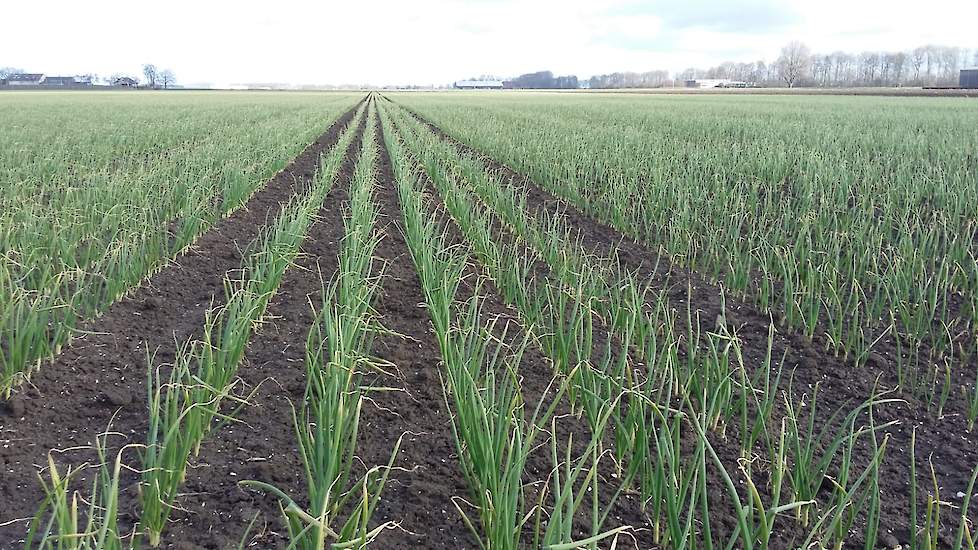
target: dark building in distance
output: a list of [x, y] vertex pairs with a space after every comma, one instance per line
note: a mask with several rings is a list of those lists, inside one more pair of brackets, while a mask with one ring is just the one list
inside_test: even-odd
[[978, 68], [973, 69], [960, 70], [960, 78], [959, 85], [961, 88], [978, 89]]

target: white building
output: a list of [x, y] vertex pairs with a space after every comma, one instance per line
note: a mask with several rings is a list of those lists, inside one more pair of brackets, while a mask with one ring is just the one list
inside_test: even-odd
[[694, 79], [685, 81], [685, 87], [690, 88], [746, 88], [751, 86], [747, 82], [730, 80], [731, 79]]
[[38, 86], [43, 82], [45, 78], [43, 74], [19, 74], [11, 74], [5, 79], [8, 86]]
[[502, 81], [496, 80], [462, 80], [454, 83], [454, 87], [458, 89], [502, 89], [504, 86]]

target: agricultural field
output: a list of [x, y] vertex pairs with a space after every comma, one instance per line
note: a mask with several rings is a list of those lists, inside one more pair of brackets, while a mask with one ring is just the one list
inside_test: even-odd
[[338, 115], [355, 101], [352, 96], [311, 94], [290, 96], [189, 94], [179, 96], [118, 94], [6, 94], [0, 101], [4, 130], [0, 136], [0, 172], [3, 184], [0, 209], [0, 391], [6, 392], [43, 360], [57, 354], [81, 321], [95, 316], [142, 279], [177, 254], [216, 221], [243, 205], [261, 183], [278, 171], [318, 134], [314, 115]]
[[181, 93], [0, 94], [0, 111], [13, 129], [0, 134], [0, 371], [0, 548], [553, 548], [975, 548], [978, 401], [978, 103], [962, 98], [476, 93]]

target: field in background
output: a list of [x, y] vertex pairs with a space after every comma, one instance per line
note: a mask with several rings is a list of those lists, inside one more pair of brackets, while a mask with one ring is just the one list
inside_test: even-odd
[[[978, 105], [969, 100], [925, 98], [485, 92], [333, 94], [188, 92], [167, 94], [8, 94], [0, 99], [14, 130], [0, 138], [0, 298], [0, 343], [10, 395], [0, 400], [0, 547], [16, 546], [28, 535], [54, 549], [59, 535], [100, 547], [195, 546], [434, 548], [974, 548], [978, 405]], [[79, 525], [70, 502], [76, 496], [91, 504]]]

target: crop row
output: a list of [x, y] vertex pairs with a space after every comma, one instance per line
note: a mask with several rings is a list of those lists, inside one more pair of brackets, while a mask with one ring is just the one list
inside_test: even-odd
[[32, 524], [25, 547], [62, 548], [67, 540], [73, 548], [124, 548], [124, 537], [118, 526], [119, 477], [122, 471], [123, 453], [130, 448], [137, 448], [141, 463], [139, 488], [140, 518], [136, 533], [151, 547], [158, 547], [167, 522], [178, 500], [189, 459], [199, 453], [201, 442], [211, 433], [227, 423], [234, 422], [235, 411], [248, 403], [249, 395], [240, 395], [236, 373], [249, 340], [265, 315], [268, 303], [297, 254], [338, 174], [363, 112], [362, 108], [332, 149], [322, 157], [320, 168], [308, 189], [301, 189], [247, 249], [239, 271], [229, 273], [225, 281], [226, 301], [207, 310], [202, 337], [179, 344], [168, 377], [154, 371], [152, 357], [148, 357], [148, 426], [145, 445], [130, 444], [119, 451], [111, 471], [105, 461], [105, 435], [95, 442], [102, 461], [90, 492], [83, 500], [91, 503], [88, 515], [79, 515], [77, 510], [78, 494], [73, 491], [72, 481], [82, 470], [76, 469], [62, 475], [51, 457], [45, 489], [47, 496]]
[[967, 105], [922, 101], [902, 102], [899, 109], [854, 98], [827, 98], [801, 103], [787, 99], [576, 98], [563, 96], [462, 98], [431, 94], [396, 97], [464, 142], [525, 173], [557, 195], [631, 237], [663, 249], [676, 262], [713, 277], [737, 295], [748, 296], [766, 311], [778, 312], [783, 322], [811, 337], [823, 337], [826, 346], [857, 364], [866, 363], [881, 339], [893, 338], [896, 348], [892, 354], [907, 390], [916, 394], [943, 380], [945, 367], [955, 361], [972, 366], [976, 354], [975, 313], [978, 306], [978, 273], [975, 244], [978, 228], [974, 162], [974, 111]]
[[285, 102], [244, 95], [229, 103], [227, 99], [198, 95], [156, 101], [134, 96], [51, 95], [38, 98], [34, 95], [6, 97], [0, 107], [10, 131], [0, 137], [0, 175], [3, 191], [0, 201], [0, 390], [7, 392], [44, 359], [56, 355], [81, 322], [96, 315], [192, 243], [202, 232], [246, 202], [261, 182], [282, 168], [317, 131], [313, 124], [324, 113], [331, 119], [350, 107], [354, 96], [296, 96]]
[[[885, 458], [890, 423], [875, 423], [873, 413], [896, 402], [882, 395], [872, 395], [846, 415], [835, 414], [824, 428], [816, 430], [818, 387], [810, 394], [783, 387], [781, 371], [769, 351], [764, 365], [745, 364], [736, 335], [726, 331], [723, 322], [703, 329], [692, 315], [686, 315], [687, 334], [673, 330], [668, 299], [617, 270], [612, 258], [587, 257], [558, 219], [530, 215], [520, 205], [527, 201], [488, 176], [478, 158], [461, 155], [403, 111], [393, 115], [401, 135], [504, 297], [516, 306], [526, 326], [537, 328], [535, 343], [551, 357], [557, 374], [566, 378], [567, 393], [588, 419], [596, 441], [609, 437], [614, 455], [627, 473], [625, 485], [641, 493], [644, 506], [652, 519], [655, 543], [678, 547], [712, 543], [714, 536], [739, 547], [766, 547], [786, 512], [792, 511], [796, 521], [786, 529], [796, 544], [842, 545], [858, 527], [869, 546], [877, 539], [880, 517], [879, 466]], [[711, 517], [725, 510], [738, 520], [732, 532], [710, 527]], [[719, 472], [725, 495], [719, 499], [708, 499], [708, 469]], [[737, 468], [722, 459], [713, 445], [727, 446], [728, 437], [739, 443], [739, 451], [724, 456], [741, 457]], [[936, 544], [938, 530], [933, 523], [929, 529], [914, 529], [913, 543]], [[602, 325], [614, 334], [596, 345], [605, 346], [605, 355], [595, 355], [592, 337]], [[966, 500], [962, 509], [956, 544], [970, 537]], [[916, 472], [911, 469], [911, 521], [916, 525]], [[534, 263], [544, 259], [553, 270], [543, 281]], [[928, 501], [928, 519], [940, 500], [936, 485]], [[602, 423], [604, 408], [622, 402], [607, 424]], [[614, 289], [633, 288], [621, 295], [642, 298], [629, 302], [614, 297]], [[516, 233], [532, 247], [527, 250], [518, 240], [501, 238], [508, 232]], [[821, 493], [826, 475], [835, 481], [828, 495]], [[856, 461], [857, 449], [869, 449], [869, 460]], [[502, 233], [491, 209], [509, 225]]]

